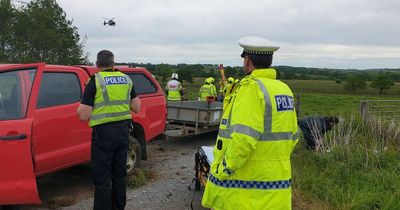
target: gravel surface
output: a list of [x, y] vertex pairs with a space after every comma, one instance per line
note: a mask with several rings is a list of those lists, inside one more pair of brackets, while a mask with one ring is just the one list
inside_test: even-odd
[[[151, 174], [151, 179], [145, 185], [135, 189], [128, 190], [127, 197], [127, 204], [126, 209], [155, 210], [159, 209], [168, 210], [170, 209], [179, 210], [191, 209], [190, 204], [193, 197], [193, 191], [189, 190], [188, 188], [194, 176], [194, 156], [198, 147], [205, 145], [212, 145], [215, 141], [217, 133], [211, 133], [193, 137], [168, 139], [168, 141], [162, 140], [151, 141], [147, 146], [148, 152], [148, 160], [141, 163], [141, 168]], [[92, 209], [93, 197], [93, 189], [90, 182], [90, 171], [88, 165], [76, 167], [43, 177], [38, 180], [38, 190], [44, 204], [37, 206], [24, 206], [22, 210], [64, 209], [62, 210]], [[193, 204], [195, 210], [203, 210], [201, 203], [202, 190], [195, 192]]]

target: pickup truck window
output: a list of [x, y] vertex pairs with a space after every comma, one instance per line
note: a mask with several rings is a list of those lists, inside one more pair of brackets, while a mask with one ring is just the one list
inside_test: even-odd
[[27, 69], [23, 70], [20, 70], [4, 72], [0, 72], [0, 120], [9, 120], [20, 119], [25, 118], [27, 107], [32, 86], [32, 82], [31, 78], [34, 78], [35, 72], [36, 74], [36, 69]]
[[74, 103], [80, 101], [81, 95], [81, 89], [80, 85], [79, 80], [76, 74], [72, 73], [62, 73], [48, 72], [44, 72], [41, 80], [38, 99], [37, 108], [43, 108], [62, 105]]
[[157, 92], [157, 88], [156, 87], [152, 82], [152, 81], [147, 78], [144, 74], [138, 73], [127, 73], [127, 74], [131, 79], [133, 82], [135, 90], [137, 95], [148, 94], [155, 93]]

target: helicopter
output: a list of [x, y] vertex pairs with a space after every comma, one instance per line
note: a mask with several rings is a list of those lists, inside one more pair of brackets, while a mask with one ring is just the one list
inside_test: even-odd
[[108, 20], [103, 22], [104, 27], [106, 25], [112, 26], [112, 27], [116, 26], [116, 24], [113, 17], [112, 19], [105, 18], [103, 16], [103, 19]]

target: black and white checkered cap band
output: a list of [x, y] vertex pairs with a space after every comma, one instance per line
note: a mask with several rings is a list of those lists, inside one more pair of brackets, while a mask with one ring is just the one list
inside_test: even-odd
[[258, 51], [244, 50], [245, 53], [260, 55], [271, 55], [275, 52], [271, 51]]

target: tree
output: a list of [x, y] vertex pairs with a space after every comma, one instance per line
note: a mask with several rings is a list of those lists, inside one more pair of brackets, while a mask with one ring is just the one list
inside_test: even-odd
[[347, 80], [344, 86], [344, 89], [347, 91], [354, 93], [358, 90], [365, 89], [367, 85], [366, 82], [363, 78], [356, 75], [351, 75]]
[[289, 70], [290, 71], [287, 71], [283, 72], [283, 78], [286, 79], [290, 80], [295, 79], [296, 79], [296, 74]]
[[281, 79], [282, 77], [281, 71], [277, 70], [276, 71], [276, 77], [277, 79]]
[[16, 11], [13, 7], [11, 3], [11, 0], [0, 0], [0, 62], [9, 62], [10, 60], [10, 52], [12, 48], [12, 45], [13, 31], [16, 19]]
[[379, 94], [382, 94], [386, 89], [390, 89], [394, 84], [392, 77], [393, 76], [389, 73], [387, 74], [379, 74], [376, 78], [372, 80], [372, 82], [370, 86], [376, 89], [379, 89]]
[[[81, 64], [87, 62], [87, 55], [84, 55], [83, 48], [83, 43], [76, 27], [72, 25], [72, 21], [66, 19], [66, 14], [58, 4], [56, 0], [33, 0], [16, 11], [12, 13], [15, 23], [12, 24], [12, 34], [10, 44], [10, 51], [8, 55], [8, 62], [17, 62], [21, 63], [28, 62], [44, 62], [58, 64]], [[6, 0], [1, 0], [2, 4]]]
[[183, 80], [184, 80], [190, 83], [193, 83], [193, 70], [189, 67], [185, 67], [187, 68], [182, 68], [178, 70], [178, 74], [179, 76], [181, 81], [183, 82]]
[[173, 72], [173, 70], [172, 66], [171, 66], [167, 64], [161, 64], [156, 66], [156, 73], [159, 77], [160, 75], [162, 79], [162, 83], [166, 83], [167, 79], [170, 78]]
[[237, 78], [238, 76], [238, 70], [236, 68], [228, 66], [224, 67], [225, 76], [228, 77], [232, 77]]

